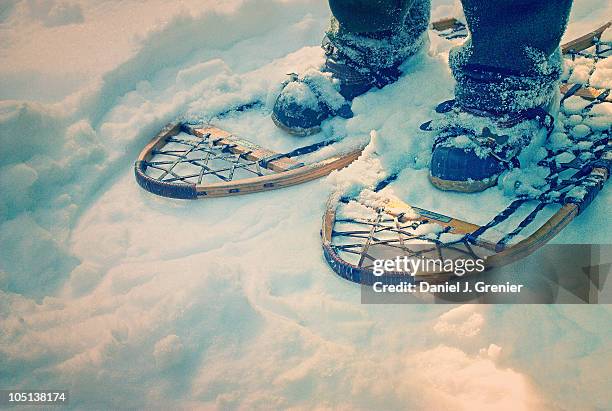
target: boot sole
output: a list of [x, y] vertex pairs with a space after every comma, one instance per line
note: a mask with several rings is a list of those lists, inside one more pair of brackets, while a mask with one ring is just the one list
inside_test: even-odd
[[288, 127], [282, 123], [279, 120], [273, 112], [271, 118], [273, 122], [277, 127], [290, 134], [297, 136], [304, 137], [312, 135], [317, 133], [321, 131], [321, 126], [317, 126], [309, 128], [292, 128]]
[[497, 176], [481, 181], [460, 181], [446, 180], [433, 176], [429, 173], [429, 181], [437, 188], [444, 191], [453, 191], [465, 193], [471, 193], [480, 192], [496, 185], [498, 177]]

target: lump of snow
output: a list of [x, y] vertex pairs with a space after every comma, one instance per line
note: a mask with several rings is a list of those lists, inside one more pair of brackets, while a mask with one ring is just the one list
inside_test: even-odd
[[590, 80], [590, 85], [593, 87], [603, 89], [608, 89], [612, 88], [612, 68], [605, 68], [601, 67], [596, 69], [593, 73]]
[[428, 224], [423, 224], [419, 226], [413, 230], [412, 234], [416, 236], [425, 236], [426, 238], [435, 239], [437, 234], [443, 231], [443, 227], [437, 224], [427, 223]]
[[24, 163], [20, 163], [15, 165], [0, 168], [0, 192], [2, 192], [2, 198], [0, 204], [6, 201], [7, 206], [16, 207], [24, 207], [28, 205], [30, 201], [31, 188], [38, 179], [38, 174], [35, 169]]
[[480, 307], [472, 305], [463, 305], [458, 307], [451, 309], [440, 316], [434, 326], [434, 330], [438, 335], [447, 336], [452, 336], [460, 338], [471, 337], [477, 336], [485, 323], [485, 318]]
[[550, 137], [550, 142], [549, 147], [553, 150], [557, 150], [569, 147], [573, 144], [569, 137], [568, 137], [566, 133], [562, 132], [554, 132]]
[[579, 65], [575, 66], [570, 77], [568, 81], [571, 83], [582, 84], [587, 84], [589, 80], [591, 69], [588, 65]]
[[469, 137], [468, 137], [464, 135], [462, 135], [455, 137], [452, 141], [452, 145], [457, 148], [466, 148], [472, 145], [474, 145], [473, 144]]
[[585, 120], [585, 124], [594, 130], [603, 131], [609, 129], [612, 125], [612, 103], [608, 102], [604, 102], [594, 106], [589, 113], [590, 117]]
[[[608, 59], [602, 59], [596, 63], [595, 68], [590, 80], [590, 85], [597, 88], [604, 88], [608, 89], [612, 88], [612, 60]], [[609, 28], [607, 31], [610, 32]]]
[[501, 347], [495, 344], [490, 344], [488, 348], [486, 349], [484, 348], [480, 349], [479, 353], [483, 356], [489, 357], [490, 358], [495, 361], [498, 360], [502, 349]]
[[581, 186], [577, 186], [568, 191], [566, 198], [573, 198], [581, 200], [582, 199], [586, 196], [587, 192], [585, 188]]
[[591, 103], [587, 100], [575, 95], [566, 99], [563, 104], [563, 108], [566, 113], [572, 114], [576, 114], [581, 112], [586, 106]]
[[541, 146], [537, 146], [539, 147], [534, 147], [529, 149], [529, 153], [525, 152], [526, 156], [522, 158], [525, 159], [531, 159], [527, 161], [530, 163], [536, 163], [540, 161], [545, 159], [548, 155], [547, 149]]
[[512, 196], [519, 195], [525, 195], [531, 198], [535, 198], [542, 193], [542, 188], [546, 186], [546, 177], [550, 174], [550, 169], [546, 167], [536, 166], [537, 167], [521, 168], [516, 168], [506, 173], [501, 178], [500, 184], [505, 194]]
[[294, 81], [287, 84], [279, 98], [279, 104], [280, 106], [288, 109], [290, 104], [297, 104], [302, 107], [314, 110], [318, 110], [319, 101], [309, 86], [301, 82]]
[[571, 133], [574, 138], [579, 139], [586, 137], [591, 131], [590, 127], [584, 124], [579, 124], [572, 128]]
[[376, 218], [377, 214], [373, 209], [362, 204], [356, 201], [351, 201], [342, 207], [342, 216], [349, 217], [354, 219], [358, 218], [369, 219]]
[[569, 152], [563, 152], [555, 157], [556, 162], [560, 164], [568, 163], [574, 160], [576, 157], [573, 153]]
[[612, 118], [612, 103], [610, 102], [602, 102], [602, 103], [595, 105], [590, 112], [591, 115], [602, 116], [604, 116]]
[[171, 334], [159, 340], [155, 345], [153, 354], [157, 365], [160, 369], [166, 369], [174, 366], [178, 364], [183, 360], [185, 353], [185, 349], [181, 340], [177, 335]]
[[573, 63], [570, 59], [565, 59], [564, 62], [563, 66], [563, 70], [560, 79], [562, 81], [567, 81], [569, 77], [571, 74], [571, 70], [573, 67]]
[[554, 124], [554, 128], [557, 129], [563, 129], [566, 120], [566, 116], [560, 111], [558, 111]]
[[388, 198], [381, 194], [368, 189], [364, 189], [359, 195], [358, 198], [359, 202], [365, 206], [375, 209], [385, 206], [388, 202]]
[[603, 117], [589, 117], [584, 122], [587, 126], [596, 131], [603, 131], [609, 129], [612, 125], [612, 120], [611, 118]]
[[303, 74], [302, 78], [305, 82], [316, 90], [320, 98], [332, 109], [337, 110], [345, 103], [345, 99], [336, 89], [334, 85], [335, 84], [335, 80], [331, 78], [331, 74], [327, 73], [323, 73], [314, 69], [310, 69]]
[[566, 123], [569, 125], [575, 126], [576, 125], [582, 123], [583, 119], [584, 118], [580, 115], [578, 114], [574, 114], [568, 117], [567, 116]]

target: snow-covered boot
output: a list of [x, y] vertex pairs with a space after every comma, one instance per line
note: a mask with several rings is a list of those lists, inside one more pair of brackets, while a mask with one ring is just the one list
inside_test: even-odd
[[300, 75], [293, 73], [289, 74], [289, 79], [283, 83], [281, 92], [275, 102], [271, 118], [278, 127], [294, 135], [306, 136], [319, 132], [323, 121], [331, 116], [338, 115], [345, 118], [352, 118], [352, 112], [348, 100], [338, 92], [338, 80], [333, 78], [331, 73], [314, 69], [310, 69]]
[[472, 48], [463, 45], [450, 51], [449, 64], [456, 80], [455, 91], [456, 101], [441, 104], [436, 110], [445, 118], [437, 123], [442, 124], [433, 127], [437, 132], [432, 155], [430, 170], [430, 180], [439, 189], [465, 192], [481, 191], [496, 184], [499, 176], [502, 172], [518, 165], [518, 156], [538, 130], [544, 128], [550, 132], [555, 118], [549, 113], [555, 113], [558, 85], [557, 81], [561, 72], [561, 56], [558, 49], [547, 57], [542, 53], [532, 52], [534, 56], [530, 61], [531, 67], [522, 71], [465, 63], [472, 55]]
[[444, 104], [436, 110], [446, 112], [440, 126], [433, 126], [437, 133], [431, 160], [430, 179], [437, 188], [467, 192], [481, 191], [495, 184], [500, 173], [509, 168], [517, 166], [520, 153], [533, 137], [542, 135], [538, 130], [549, 130], [553, 123], [549, 108], [558, 92], [558, 80], [562, 71], [562, 59], [559, 44], [569, 17], [572, 0], [507, 0], [494, 2], [487, 0], [462, 0], [463, 9], [471, 34], [464, 43], [450, 50], [449, 65], [456, 81], [455, 94], [456, 104]]
[[374, 87], [381, 88], [396, 81], [402, 74], [399, 66], [421, 49], [427, 41], [427, 29], [429, 18], [429, 1], [421, 1], [410, 10], [405, 23], [397, 28], [367, 33], [355, 33], [346, 31], [334, 17], [322, 45], [326, 59], [322, 67], [318, 69], [311, 69], [300, 75], [292, 73], [287, 81], [283, 82], [283, 88], [274, 105], [272, 118], [276, 125], [292, 134], [299, 135], [309, 135], [320, 131], [322, 122], [329, 117], [338, 116], [350, 118], [353, 114], [349, 105], [354, 98], [365, 93]]
[[495, 185], [500, 174], [505, 171], [520, 166], [519, 157], [523, 148], [530, 144], [532, 136], [543, 130], [548, 136], [554, 128], [554, 118], [550, 113], [552, 104], [529, 109], [513, 114], [497, 114], [483, 111], [467, 110], [452, 100], [441, 104], [435, 110], [442, 115], [440, 120], [426, 123], [420, 128], [424, 130], [436, 132], [430, 167], [430, 182], [439, 189], [463, 192], [478, 192]]

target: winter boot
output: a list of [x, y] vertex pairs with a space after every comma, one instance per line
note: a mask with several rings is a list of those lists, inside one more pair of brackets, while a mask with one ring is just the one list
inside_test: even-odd
[[524, 147], [528, 145], [538, 129], [544, 128], [551, 132], [557, 105], [558, 85], [557, 81], [561, 72], [561, 56], [558, 50], [547, 57], [539, 54], [535, 60], [542, 63], [522, 72], [473, 64], [466, 64], [465, 60], [471, 55], [465, 45], [451, 50], [449, 61], [455, 80], [455, 101], [443, 103], [435, 110], [444, 118], [428, 126], [438, 132], [434, 143], [430, 169], [430, 181], [439, 189], [466, 192], [481, 191], [496, 184], [499, 176], [503, 171], [518, 166], [518, 157]]
[[413, 3], [403, 24], [390, 30], [356, 33], [347, 31], [334, 17], [322, 45], [326, 59], [322, 68], [309, 70], [301, 75], [291, 74], [288, 80], [283, 83], [283, 88], [274, 105], [272, 119], [277, 126], [292, 134], [304, 136], [320, 131], [322, 122], [334, 115], [349, 119], [353, 114], [349, 105], [354, 98], [365, 93], [374, 87], [381, 88], [396, 81], [402, 74], [399, 66], [421, 49], [427, 41], [427, 30], [429, 19], [429, 0], [421, 0]]
[[442, 189], [469, 192], [481, 191], [496, 184], [498, 177], [504, 170], [519, 166], [519, 156], [534, 136], [541, 136], [540, 131], [551, 133], [555, 103], [553, 96], [558, 94], [558, 79], [562, 70], [562, 57], [558, 46], [568, 21], [572, 0], [549, 1], [545, 0], [461, 0], [471, 35], [463, 44], [452, 49], [449, 54], [449, 65], [456, 81], [455, 90], [456, 103], [444, 103], [436, 110], [443, 113], [443, 120], [430, 123], [427, 128], [437, 131], [430, 167], [430, 179], [435, 186]]
[[[514, 114], [497, 114], [483, 111], [469, 110], [458, 105], [455, 101], [451, 100], [440, 104], [435, 110], [443, 115], [439, 121], [425, 123], [421, 128], [428, 131], [436, 131], [436, 136], [433, 146], [429, 178], [433, 185], [439, 189], [463, 192], [479, 192], [497, 184], [498, 177], [505, 171], [520, 166], [518, 158], [523, 148], [527, 146], [536, 132], [545, 131], [549, 136], [554, 127], [554, 120], [549, 106], [542, 106], [525, 110]], [[555, 107], [553, 102], [550, 106]]]

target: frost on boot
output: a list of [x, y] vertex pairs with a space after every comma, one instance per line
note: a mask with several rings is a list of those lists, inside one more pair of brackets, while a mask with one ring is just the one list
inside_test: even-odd
[[326, 61], [321, 69], [311, 69], [300, 75], [291, 73], [276, 101], [273, 109], [272, 118], [276, 125], [292, 134], [301, 135], [309, 135], [320, 131], [322, 122], [331, 116], [352, 117], [350, 102], [356, 97], [365, 93], [374, 87], [381, 88], [396, 81], [402, 74], [399, 67], [404, 61], [423, 48], [427, 38], [426, 32], [429, 19], [429, 9], [422, 5], [426, 2], [421, 2], [419, 7], [412, 8], [407, 19], [410, 23], [393, 30], [369, 33], [349, 33], [333, 18], [322, 45], [326, 55]]
[[482, 111], [469, 111], [459, 106], [454, 100], [440, 104], [436, 110], [441, 114], [440, 118], [424, 124], [422, 128], [436, 133], [430, 167], [430, 182], [439, 189], [463, 192], [479, 192], [496, 185], [499, 177], [505, 171], [520, 167], [519, 156], [524, 148], [529, 145], [534, 136], [541, 136], [543, 142], [551, 132], [554, 126], [554, 118], [542, 107], [533, 108], [514, 114], [497, 115]]

